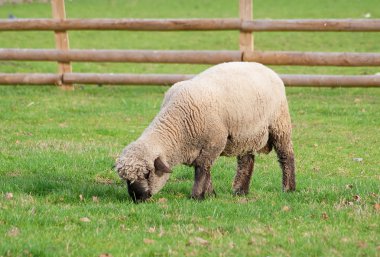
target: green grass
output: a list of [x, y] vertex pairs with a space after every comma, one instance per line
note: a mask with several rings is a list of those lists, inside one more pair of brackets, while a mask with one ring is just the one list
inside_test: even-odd
[[[274, 153], [258, 156], [250, 194], [246, 197], [234, 197], [230, 191], [236, 165], [234, 158], [220, 158], [213, 167], [212, 176], [218, 196], [199, 202], [188, 199], [194, 178], [192, 169], [181, 166], [176, 167], [170, 180], [163, 190], [148, 203], [136, 205], [132, 203], [123, 184], [111, 167], [123, 147], [138, 137], [158, 111], [166, 87], [78, 87], [74, 92], [68, 92], [52, 87], [0, 87], [0, 256], [96, 256], [107, 253], [117, 256], [348, 256], [380, 256], [380, 212], [374, 208], [380, 201], [380, 139], [379, 135], [380, 91], [376, 89], [330, 89], [288, 88], [287, 92], [294, 128], [294, 143], [296, 155], [298, 188], [295, 193], [285, 194], [281, 192], [281, 174]], [[236, 1], [166, 1], [162, 0], [126, 1], [82, 1], [67, 1], [68, 17], [159, 17], [237, 17]], [[237, 49], [237, 32], [178, 33], [96, 32], [70, 32], [71, 48]], [[256, 33], [255, 42], [258, 49], [379, 52], [378, 33]], [[380, 17], [376, 1], [282, 1], [257, 1], [254, 14], [256, 18], [361, 18], [369, 11], [374, 19]], [[74, 71], [93, 72], [177, 72], [196, 73], [208, 66], [141, 64], [96, 64], [74, 63]], [[54, 48], [53, 33], [22, 32], [2, 32], [0, 36], [0, 47]], [[379, 68], [289, 67], [273, 67], [280, 72], [346, 74], [371, 74], [379, 72]], [[45, 4], [1, 5], [0, 17], [5, 18], [10, 12], [19, 17], [50, 17], [50, 6]], [[0, 62], [0, 72], [55, 72], [55, 64], [40, 63]], [[13, 199], [7, 199], [7, 193], [13, 193]], [[360, 163], [353, 158], [364, 158]], [[91, 222], [81, 221], [86, 216]]]

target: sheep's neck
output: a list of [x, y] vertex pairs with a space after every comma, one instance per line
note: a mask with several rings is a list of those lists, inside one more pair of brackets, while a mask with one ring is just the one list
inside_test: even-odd
[[181, 121], [175, 118], [177, 116], [168, 114], [170, 113], [164, 114], [160, 113], [154, 120], [144, 133], [142, 137], [151, 144], [152, 150], [157, 151], [157, 154], [165, 158], [167, 163], [171, 166], [179, 164], [183, 162], [183, 158], [181, 153], [183, 148], [184, 137], [183, 132], [180, 128]]

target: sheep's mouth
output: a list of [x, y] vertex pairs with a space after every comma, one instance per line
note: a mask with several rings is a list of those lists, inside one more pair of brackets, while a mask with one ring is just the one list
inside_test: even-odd
[[150, 198], [152, 196], [149, 190], [146, 190], [146, 189], [142, 183], [136, 182], [132, 183], [129, 181], [127, 181], [128, 192], [132, 199], [135, 203], [143, 202]]

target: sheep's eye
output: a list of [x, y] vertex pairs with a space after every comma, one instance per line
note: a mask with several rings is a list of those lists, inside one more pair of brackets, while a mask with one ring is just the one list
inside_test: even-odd
[[144, 178], [147, 179], [149, 179], [150, 172], [146, 173], [148, 174], [144, 174]]

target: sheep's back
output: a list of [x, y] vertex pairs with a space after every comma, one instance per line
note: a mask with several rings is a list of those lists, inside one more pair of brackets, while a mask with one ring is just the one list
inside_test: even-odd
[[[182, 103], [191, 102], [192, 105], [197, 105], [197, 109], [202, 111], [196, 116], [192, 115], [192, 119], [198, 119], [193, 123], [203, 127], [197, 130], [207, 134], [218, 133], [225, 133], [228, 139], [224, 155], [235, 155], [240, 152], [250, 150], [257, 151], [267, 142], [268, 127], [277, 115], [281, 104], [286, 103], [285, 91], [283, 83], [276, 73], [261, 64], [253, 63], [241, 63], [236, 62], [217, 65], [201, 73], [197, 76], [190, 80], [178, 83], [171, 88], [166, 95], [163, 107], [169, 103], [176, 103], [175, 105]], [[211, 139], [213, 135], [207, 135], [203, 138]]]
[[232, 129], [235, 125], [252, 127], [252, 123], [257, 125], [262, 122], [266, 122], [275, 116], [281, 104], [286, 100], [285, 91], [283, 83], [276, 73], [270, 69], [260, 64], [254, 63], [248, 63], [235, 62], [221, 64], [213, 67], [200, 74], [190, 81], [186, 87], [188, 94], [198, 101], [206, 109], [212, 108], [221, 116], [228, 127]]

